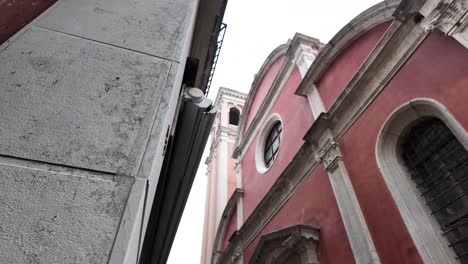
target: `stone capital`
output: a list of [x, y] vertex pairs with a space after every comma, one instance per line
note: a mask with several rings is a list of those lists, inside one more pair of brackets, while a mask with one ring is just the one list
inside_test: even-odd
[[432, 3], [436, 1], [431, 1], [427, 4], [433, 6], [431, 11], [421, 23], [421, 27], [426, 31], [432, 31], [438, 29], [442, 31], [448, 35], [452, 35], [462, 30], [466, 25], [468, 20], [466, 15], [468, 8], [468, 1], [464, 0], [444, 0], [436, 3]]
[[342, 155], [340, 150], [338, 146], [333, 137], [330, 137], [320, 148], [316, 156], [317, 161], [323, 165], [327, 171], [333, 170], [336, 166], [339, 160], [342, 160]]

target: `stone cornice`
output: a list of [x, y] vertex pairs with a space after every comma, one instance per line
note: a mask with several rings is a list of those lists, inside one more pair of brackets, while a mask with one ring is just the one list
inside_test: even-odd
[[219, 105], [221, 98], [222, 97], [226, 95], [229, 96], [240, 99], [240, 101], [244, 102], [246, 100], [247, 96], [245, 93], [228, 88], [224, 87], [220, 87], [217, 94], [214, 105]]
[[217, 141], [219, 140], [222, 135], [232, 136], [234, 139], [237, 134], [238, 129], [229, 128], [231, 127], [220, 126], [218, 130], [217, 129], [216, 137], [215, 137]]

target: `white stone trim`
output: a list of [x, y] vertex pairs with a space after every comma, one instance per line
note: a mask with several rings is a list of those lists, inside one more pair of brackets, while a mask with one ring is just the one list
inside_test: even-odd
[[237, 204], [237, 230], [238, 230], [242, 227], [243, 223], [243, 197], [240, 197]]
[[222, 98], [230, 102], [242, 105], [243, 106], [247, 97], [247, 95], [246, 94], [239, 91], [224, 87], [219, 87], [219, 88], [215, 101], [214, 105], [219, 105]]
[[425, 264], [426, 263], [459, 263], [456, 259], [455, 253], [448, 247], [448, 242], [441, 234], [440, 227], [435, 218], [431, 216], [429, 210], [406, 171], [398, 156], [397, 148], [398, 139], [405, 128], [412, 122], [424, 116], [432, 116], [438, 118], [444, 122], [466, 149], [468, 149], [468, 135], [466, 131], [455, 119], [442, 104], [433, 99], [425, 98], [420, 98], [411, 100], [397, 108], [388, 118], [380, 130], [376, 146], [376, 160], [389, 190], [400, 212], [402, 218]]
[[316, 57], [313, 51], [312, 47], [308, 46], [304, 44], [299, 44], [295, 53], [294, 57], [294, 61], [301, 75], [301, 78], [304, 78], [309, 68], [312, 64]]
[[[273, 165], [273, 164], [276, 160], [276, 158], [274, 158], [272, 165], [268, 168], [265, 162], [264, 157], [265, 142], [274, 124], [278, 121], [283, 125], [282, 119], [281, 118], [279, 114], [275, 113], [268, 118], [268, 120], [263, 127], [260, 135], [259, 135], [255, 151], [255, 160], [256, 168], [258, 173], [263, 174], [267, 172]], [[280, 144], [278, 152], [281, 150], [281, 137], [280, 140]], [[282, 135], [284, 132], [284, 128], [283, 126], [283, 130]]]
[[217, 155], [218, 160], [217, 165], [217, 184], [216, 189], [211, 190], [216, 192], [216, 210], [215, 208], [216, 216], [215, 220], [216, 222], [216, 228], [218, 227], [217, 225], [220, 221], [224, 209], [227, 203], [228, 197], [227, 198], [228, 190], [228, 156], [229, 158], [228, 151], [228, 144], [225, 140], [220, 140], [218, 144]]
[[[296, 45], [297, 46], [293, 61], [298, 68], [299, 72], [300, 72], [301, 78], [304, 78], [308, 70], [314, 61], [316, 56], [311, 46], [301, 43]], [[308, 90], [307, 98], [312, 111], [313, 115], [315, 119], [321, 114], [319, 113], [325, 112], [325, 108], [321, 97], [318, 90], [313, 83], [309, 92]]]
[[356, 263], [381, 263], [369, 231], [356, 195], [345, 166], [340, 149], [331, 136], [320, 149], [317, 155], [317, 161], [322, 163], [328, 173], [330, 181], [345, 228], [347, 235]]
[[307, 98], [312, 111], [312, 113], [315, 119], [317, 119], [319, 115], [323, 112], [326, 112], [326, 110], [323, 102], [319, 92], [315, 84], [312, 84], [312, 89], [311, 87], [310, 93], [307, 94]]
[[[242, 227], [243, 223], [243, 198], [241, 195], [238, 199], [237, 206], [237, 230], [238, 230]], [[236, 174], [236, 184], [238, 189], [243, 189], [241, 168], [241, 164], [238, 162], [236, 162], [236, 168], [235, 166]]]

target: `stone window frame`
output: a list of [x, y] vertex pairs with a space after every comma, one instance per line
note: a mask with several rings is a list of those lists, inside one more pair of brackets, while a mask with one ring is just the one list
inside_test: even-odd
[[279, 147], [281, 143], [282, 131], [282, 126], [281, 122], [277, 121], [273, 124], [273, 125], [268, 134], [266, 138], [265, 146], [264, 151], [264, 160], [268, 168], [269, 167], [273, 164], [273, 163], [277, 156], [279, 151]]
[[316, 264], [320, 264], [317, 251], [318, 246], [320, 229], [318, 224], [311, 225], [295, 225], [263, 235], [257, 245], [255, 250], [250, 259], [249, 264], [289, 263], [287, 261], [292, 255], [294, 255], [300, 259], [301, 263]]
[[277, 153], [270, 166], [267, 166], [264, 157], [265, 144], [268, 136], [269, 136], [271, 130], [276, 123], [280, 122], [282, 127], [282, 131], [281, 138], [284, 138], [284, 133], [285, 133], [282, 119], [278, 113], [273, 113], [268, 119], [262, 129], [258, 139], [255, 151], [255, 161], [257, 172], [261, 174], [264, 174], [271, 169], [276, 161], [280, 151], [281, 151], [281, 145], [280, 145]]
[[448, 247], [448, 242], [446, 238], [442, 236], [439, 224], [435, 218], [431, 216], [430, 210], [425, 204], [409, 174], [406, 170], [398, 151], [398, 145], [400, 137], [406, 128], [418, 119], [426, 117], [434, 117], [439, 119], [443, 122], [466, 149], [468, 149], [468, 134], [443, 104], [431, 98], [417, 98], [411, 100], [396, 108], [389, 116], [379, 132], [376, 145], [376, 161], [383, 177], [401, 215], [402, 219], [406, 226], [422, 258], [424, 263], [459, 263], [456, 259], [454, 251]]

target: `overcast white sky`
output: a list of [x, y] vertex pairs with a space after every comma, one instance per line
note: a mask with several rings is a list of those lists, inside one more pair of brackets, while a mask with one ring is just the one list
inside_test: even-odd
[[[216, 96], [218, 87], [222, 86], [248, 93], [254, 76], [257, 72], [271, 51], [293, 37], [296, 32], [302, 33], [317, 38], [325, 44], [345, 25], [352, 19], [364, 10], [381, 1], [373, 0], [229, 0], [224, 19], [227, 29], [223, 45], [209, 96], [213, 100]], [[190, 264], [200, 263], [206, 186], [207, 177], [206, 176], [205, 155], [202, 160], [179, 227], [168, 262], [170, 264]]]

